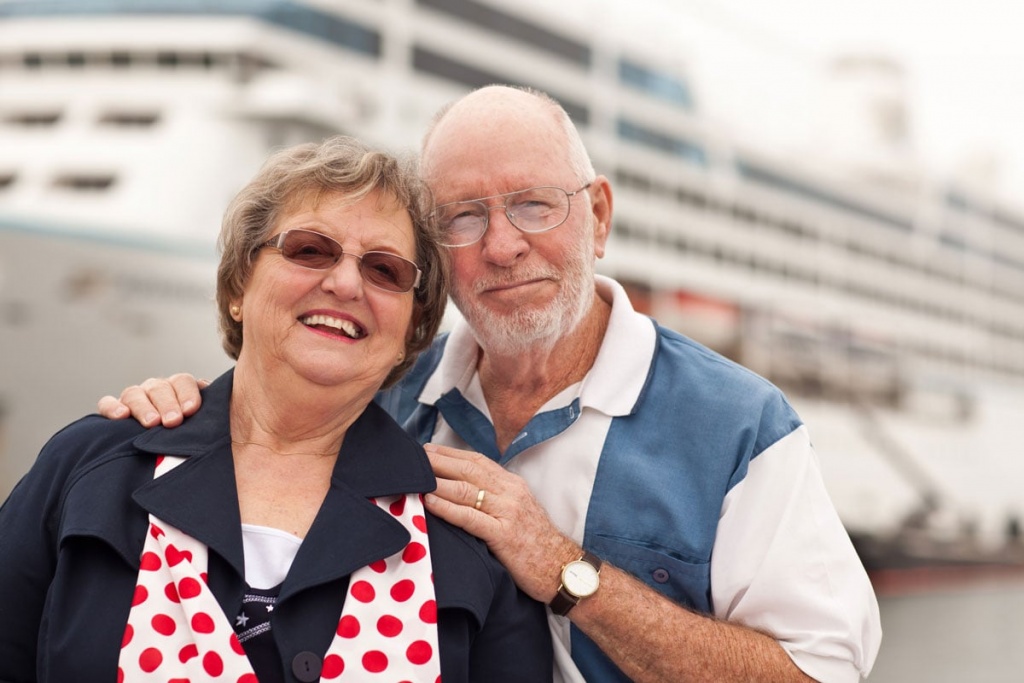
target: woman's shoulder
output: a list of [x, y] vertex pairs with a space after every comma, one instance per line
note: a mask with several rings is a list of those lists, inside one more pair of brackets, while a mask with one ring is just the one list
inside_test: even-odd
[[478, 615], [483, 622], [491, 603], [499, 592], [513, 585], [507, 571], [489, 551], [485, 543], [462, 530], [428, 513], [428, 528], [436, 594], [440, 605], [459, 603], [481, 610]]
[[96, 468], [130, 456], [133, 461], [137, 452], [131, 442], [146, 430], [134, 420], [112, 421], [93, 414], [76, 420], [56, 432], [42, 447], [26, 478], [30, 477], [50, 482], [69, 482]]

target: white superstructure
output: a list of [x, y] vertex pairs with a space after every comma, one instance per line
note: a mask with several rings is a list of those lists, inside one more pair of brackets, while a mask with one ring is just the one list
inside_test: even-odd
[[753, 368], [786, 388], [811, 428], [839, 509], [851, 526], [884, 531], [917, 505], [924, 489], [992, 532], [1014, 510], [1013, 482], [1024, 483], [1024, 432], [1017, 417], [1024, 409], [1024, 211], [971, 188], [932, 178], [915, 166], [907, 149], [898, 67], [871, 58], [837, 61], [837, 128], [826, 134], [845, 143], [811, 158], [790, 158], [734, 140], [703, 118], [688, 64], [624, 32], [590, 31], [584, 16], [500, 0], [92, 0], [0, 2], [0, 488], [5, 494], [55, 428], [92, 409], [97, 397], [150, 375], [185, 369], [210, 378], [229, 365], [216, 338], [212, 300], [216, 234], [224, 205], [273, 148], [340, 132], [411, 153], [437, 107], [476, 86], [499, 82], [535, 86], [557, 97], [579, 124], [599, 170], [615, 183], [616, 217], [607, 258], [598, 267], [626, 283], [640, 308]]

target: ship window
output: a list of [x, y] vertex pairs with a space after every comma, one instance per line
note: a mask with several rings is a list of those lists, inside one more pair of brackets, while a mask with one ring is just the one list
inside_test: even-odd
[[159, 113], [150, 112], [111, 111], [102, 115], [99, 120], [100, 125], [107, 126], [134, 128], [144, 128], [153, 126], [159, 121], [160, 117]]
[[[450, 80], [474, 88], [496, 83], [506, 83], [512, 85], [530, 85], [479, 68], [453, 59], [416, 45], [413, 52], [413, 66], [415, 70]], [[577, 125], [589, 125], [590, 113], [588, 108], [578, 103], [560, 97], [549, 91], [549, 94], [557, 100]]]
[[29, 127], [48, 127], [56, 125], [59, 121], [61, 117], [61, 112], [57, 111], [45, 111], [40, 111], [13, 113], [3, 116], [3, 121], [8, 124]]
[[23, 63], [26, 68], [40, 68], [43, 62], [43, 58], [41, 54], [37, 53], [28, 53], [23, 56]]
[[692, 164], [700, 166], [707, 166], [707, 158], [703, 149], [697, 145], [680, 138], [642, 126], [625, 119], [618, 119], [618, 133], [621, 138], [680, 157]]
[[112, 174], [98, 173], [67, 173], [57, 176], [54, 180], [53, 185], [58, 188], [63, 189], [84, 192], [91, 192], [104, 191], [110, 188], [115, 182], [115, 176]]
[[623, 83], [650, 94], [658, 98], [681, 106], [687, 109], [693, 109], [693, 99], [685, 81], [675, 76], [659, 70], [654, 69], [628, 59], [619, 59], [619, 79]]
[[162, 67], [172, 68], [178, 66], [179, 62], [179, 57], [176, 53], [170, 52], [159, 52], [157, 55], [157, 64]]
[[463, 22], [470, 23], [498, 33], [506, 37], [566, 59], [583, 67], [588, 67], [591, 62], [591, 49], [585, 44], [562, 36], [546, 28], [511, 15], [492, 7], [473, 0], [416, 0], [419, 5], [440, 11], [456, 17]]
[[12, 172], [0, 172], [0, 191], [4, 191], [13, 185], [17, 176]]

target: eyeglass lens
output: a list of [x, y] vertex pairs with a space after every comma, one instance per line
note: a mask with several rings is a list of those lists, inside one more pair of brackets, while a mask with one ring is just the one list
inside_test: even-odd
[[[339, 262], [345, 253], [341, 245], [330, 237], [317, 232], [305, 230], [289, 230], [268, 241], [266, 245], [278, 248], [286, 260], [302, 267], [317, 270], [329, 269]], [[419, 285], [420, 271], [414, 263], [389, 252], [369, 251], [360, 256], [349, 254], [359, 259], [360, 272], [365, 281], [384, 290], [395, 292], [405, 292]]]
[[565, 221], [569, 214], [569, 195], [564, 189], [553, 187], [538, 187], [507, 195], [506, 204], [489, 207], [482, 201], [457, 202], [438, 207], [438, 219], [445, 236], [445, 243], [449, 246], [460, 246], [473, 243], [483, 235], [487, 227], [490, 211], [496, 208], [504, 208], [508, 220], [517, 228], [528, 233], [542, 232], [556, 227]]

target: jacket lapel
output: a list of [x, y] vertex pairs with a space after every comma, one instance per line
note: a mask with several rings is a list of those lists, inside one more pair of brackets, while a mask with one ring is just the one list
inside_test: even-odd
[[[298, 553], [282, 589], [281, 599], [311, 586], [335, 580], [373, 562], [401, 551], [410, 539], [402, 525], [368, 499], [404, 493], [421, 493], [434, 490], [437, 484], [421, 446], [407, 434], [377, 405], [372, 403], [347, 431], [328, 493]], [[239, 511], [230, 446], [229, 411], [232, 376], [230, 371], [205, 389], [203, 409], [175, 430], [157, 428], [144, 433], [134, 441], [136, 448], [156, 454], [187, 456], [187, 460], [167, 474], [144, 484], [132, 496], [141, 507], [201, 542], [226, 560], [240, 576], [245, 576]]]

